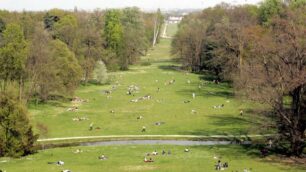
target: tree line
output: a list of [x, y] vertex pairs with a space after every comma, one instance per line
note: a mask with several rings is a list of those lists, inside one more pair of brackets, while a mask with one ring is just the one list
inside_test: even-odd
[[128, 70], [129, 65], [137, 63], [142, 55], [145, 55], [150, 47], [152, 47], [152, 42], [158, 42], [158, 38], [155, 33], [158, 32], [159, 27], [163, 22], [163, 16], [159, 10], [155, 13], [145, 13], [136, 8], [126, 8], [119, 10], [114, 9], [106, 10], [96, 10], [92, 12], [82, 11], [76, 9], [73, 11], [66, 11], [57, 9], [41, 12], [11, 12], [0, 9], [0, 127], [0, 156], [20, 156], [33, 152], [33, 145], [38, 136], [34, 135], [28, 120], [26, 109], [26, 104], [33, 101], [43, 103], [58, 97], [71, 97], [80, 84], [86, 84], [92, 81], [97, 84], [103, 84], [107, 82], [107, 70], [113, 71], [120, 70]]
[[197, 13], [192, 13], [184, 18], [172, 43], [172, 53], [179, 57], [185, 69], [195, 72], [201, 72], [206, 71], [214, 75], [217, 80], [226, 80], [232, 82], [237, 94], [270, 106], [273, 110], [272, 115], [276, 123], [273, 127], [278, 130], [279, 135], [275, 138], [278, 142], [278, 146], [284, 150], [290, 155], [300, 156], [306, 145], [305, 141], [306, 119], [306, 36], [306, 0], [289, 0], [285, 1], [277, 0], [265, 0], [258, 6], [249, 5], [239, 6], [233, 6], [223, 3], [213, 8], [209, 8]]

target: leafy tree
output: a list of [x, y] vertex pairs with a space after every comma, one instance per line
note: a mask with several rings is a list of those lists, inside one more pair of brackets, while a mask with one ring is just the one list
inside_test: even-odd
[[76, 31], [78, 26], [76, 17], [72, 15], [65, 15], [65, 16], [61, 18], [58, 22], [54, 23], [54, 35], [59, 39], [64, 42], [72, 49], [74, 42], [74, 41], [76, 38]]
[[24, 73], [24, 65], [28, 52], [26, 39], [25, 41], [22, 30], [20, 26], [16, 24], [8, 24], [4, 32], [3, 33], [3, 45], [0, 49], [0, 80], [2, 80], [3, 84], [2, 90], [3, 89], [5, 89], [6, 85], [7, 82], [14, 81], [18, 80], [20, 85], [22, 84], [22, 80]]
[[65, 95], [72, 95], [79, 84], [82, 76], [82, 69], [77, 60], [73, 52], [70, 51], [66, 44], [59, 40], [54, 40], [52, 41], [51, 42], [51, 57], [53, 62], [52, 63], [56, 69], [56, 76], [60, 78], [59, 79], [58, 84], [60, 84], [61, 88], [57, 88], [59, 92]]
[[86, 84], [91, 78], [95, 67], [96, 61], [101, 59], [102, 57], [102, 52], [104, 51], [103, 46], [103, 42], [101, 33], [101, 29], [99, 29], [96, 25], [96, 19], [89, 15], [82, 14], [77, 16], [78, 20], [79, 24], [80, 22], [77, 32], [78, 36], [77, 36], [79, 40], [77, 42], [75, 50], [76, 54], [83, 69], [84, 83]]
[[47, 12], [45, 16], [44, 15], [44, 20], [45, 28], [49, 30], [53, 30], [54, 24], [60, 20], [61, 19], [57, 16], [55, 16], [51, 15]]
[[261, 23], [265, 23], [269, 22], [269, 21], [273, 16], [278, 15], [282, 12], [283, 6], [282, 1], [280, 0], [266, 0], [260, 5], [259, 10], [259, 16]]
[[34, 135], [27, 116], [26, 108], [23, 103], [18, 100], [17, 94], [10, 90], [6, 91], [1, 91], [0, 94], [0, 152], [0, 156], [20, 157], [34, 152], [34, 146], [33, 148], [34, 143], [38, 137], [37, 135]]
[[28, 95], [27, 99], [30, 99], [33, 95], [37, 94], [42, 101], [46, 101], [48, 99], [49, 93], [55, 90], [59, 87], [60, 79], [57, 75], [58, 70], [52, 58], [51, 51], [50, 43], [52, 39], [49, 33], [45, 30], [41, 24], [35, 26], [33, 38], [32, 37], [30, 48], [30, 54], [27, 60], [26, 66], [27, 70], [29, 85], [28, 91]]
[[67, 45], [59, 40], [52, 40], [48, 32], [43, 29], [42, 25], [37, 25], [35, 29], [35, 33], [32, 40], [30, 55], [27, 62], [27, 70], [29, 78], [30, 83], [29, 94], [29, 99], [33, 95], [37, 94], [39, 98], [43, 101], [47, 101], [50, 95], [51, 94], [72, 95], [74, 91], [77, 87], [81, 79], [82, 74], [82, 70], [78, 62], [73, 53], [68, 49]]
[[[302, 22], [306, 20], [306, 16], [300, 13], [306, 9], [291, 11], [286, 12], [286, 17], [281, 18], [277, 16], [271, 19], [271, 25], [268, 29], [258, 26], [254, 28], [249, 28], [247, 33], [248, 37], [248, 52], [249, 58], [247, 58], [243, 67], [244, 72], [240, 79], [240, 85], [248, 96], [252, 99], [269, 105], [273, 108], [278, 124], [278, 130], [281, 137], [279, 138], [281, 142], [289, 143], [290, 147], [284, 147], [289, 155], [300, 156], [305, 146], [306, 114], [306, 52], [305, 35], [306, 24]], [[290, 97], [289, 106], [284, 101], [285, 97]]]
[[122, 43], [123, 30], [122, 25], [120, 19], [121, 14], [120, 11], [116, 10], [110, 10], [106, 12], [105, 17], [104, 35], [106, 40], [106, 47], [111, 49], [112, 50], [119, 56], [121, 55]]
[[121, 69], [125, 70], [128, 69], [128, 65], [136, 62], [138, 57], [141, 55], [143, 55], [148, 45], [148, 40], [146, 40], [143, 19], [141, 13], [138, 8], [127, 8], [123, 10], [122, 21], [123, 28], [122, 51]]

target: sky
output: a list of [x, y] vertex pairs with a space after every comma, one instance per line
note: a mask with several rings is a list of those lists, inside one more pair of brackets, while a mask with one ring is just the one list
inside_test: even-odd
[[58, 8], [62, 9], [71, 10], [75, 7], [79, 9], [88, 10], [93, 10], [99, 8], [99, 9], [116, 8], [120, 8], [127, 7], [136, 6], [144, 10], [154, 10], [160, 8], [165, 10], [174, 9], [202, 9], [214, 6], [219, 3], [224, 2], [236, 5], [243, 4], [257, 4], [263, 0], [0, 0], [0, 9], [5, 9], [11, 11], [20, 11], [24, 10], [29, 11], [37, 11], [46, 10], [54, 8]]

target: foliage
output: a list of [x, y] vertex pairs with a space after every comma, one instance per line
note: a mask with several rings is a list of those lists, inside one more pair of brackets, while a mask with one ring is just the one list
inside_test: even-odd
[[282, 6], [282, 1], [280, 0], [265, 0], [260, 6], [259, 11], [259, 15], [260, 21], [261, 23], [265, 23], [269, 22], [270, 19], [276, 15], [279, 15], [281, 12], [283, 7]]
[[62, 42], [59, 40], [55, 40], [51, 41], [51, 56], [53, 65], [55, 69], [54, 70], [59, 80], [56, 81], [56, 84], [59, 84], [61, 88], [59, 89], [60, 93], [68, 95], [72, 95], [75, 90], [78, 86], [82, 76], [82, 69], [74, 55], [69, 49], [66, 44]]
[[122, 46], [122, 42], [123, 30], [122, 25], [120, 19], [121, 15], [120, 11], [116, 10], [110, 10], [106, 12], [105, 16], [105, 20], [104, 33], [105, 39], [107, 44], [106, 47], [109, 48], [114, 51], [117, 55], [118, 56], [120, 56]]
[[123, 10], [122, 20], [121, 18], [123, 29], [122, 45], [123, 49], [122, 52], [121, 69], [124, 70], [128, 69], [128, 65], [134, 63], [139, 60], [137, 58], [141, 55], [143, 55], [146, 50], [148, 46], [148, 42], [145, 37], [145, 33], [143, 19], [139, 10], [140, 9], [134, 8], [127, 8]]
[[33, 144], [39, 136], [33, 134], [33, 132], [28, 120], [26, 108], [18, 99], [17, 93], [16, 95], [13, 91], [9, 90], [5, 92], [3, 91], [0, 92], [0, 137], [0, 156], [20, 157], [34, 152]]
[[18, 80], [23, 77], [25, 62], [28, 53], [27, 44], [26, 40], [24, 38], [23, 33], [20, 26], [16, 24], [8, 24], [5, 29], [3, 33], [3, 40], [2, 44], [3, 44], [0, 48], [0, 78], [4, 83], [4, 88], [6, 82], [11, 81]]
[[[286, 4], [278, 0], [267, 0], [262, 3], [257, 10], [253, 7], [247, 6], [233, 7], [223, 4], [214, 8], [205, 10], [203, 12], [191, 14], [185, 18], [180, 25], [179, 30], [172, 44], [173, 48], [172, 52], [181, 58], [184, 65], [196, 72], [200, 70], [208, 70], [215, 73], [218, 79], [227, 79], [233, 82], [236, 88], [237, 93], [259, 102], [270, 105], [274, 112], [274, 119], [277, 123], [278, 130], [281, 137], [276, 139], [280, 141], [284, 139], [288, 141], [290, 147], [286, 147], [288, 154], [298, 156], [300, 156], [305, 145], [305, 132], [306, 128], [305, 115], [305, 82], [306, 78], [305, 49], [305, 38], [306, 16], [304, 12], [306, 8], [302, 3], [295, 5], [296, 1], [289, 2]], [[287, 96], [291, 98], [290, 106], [286, 106], [283, 100]]]
[[2, 33], [5, 29], [5, 23], [0, 17], [0, 33]]
[[72, 15], [65, 15], [67, 16], [63, 16], [58, 22], [54, 23], [53, 30], [54, 28], [54, 33], [55, 37], [66, 43], [69, 46], [67, 47], [72, 47], [75, 39], [76, 39], [76, 31], [78, 26], [76, 17]]
[[107, 83], [108, 80], [107, 69], [103, 61], [97, 61], [96, 65], [95, 66], [94, 73], [94, 77], [93, 77], [95, 81], [99, 84], [103, 84]]

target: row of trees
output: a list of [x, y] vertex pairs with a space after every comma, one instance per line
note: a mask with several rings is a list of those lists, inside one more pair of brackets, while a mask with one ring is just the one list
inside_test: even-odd
[[[160, 12], [154, 13], [144, 13], [136, 8], [128, 8], [120, 10], [113, 10], [88, 12], [76, 10], [72, 12], [55, 9], [45, 12], [24, 12], [20, 13], [16, 12], [0, 11], [0, 108], [0, 156], [20, 156], [33, 152], [32, 148], [34, 141], [37, 137], [33, 133], [27, 117], [26, 108], [26, 103], [33, 100], [45, 102], [54, 97], [71, 97], [81, 82], [85, 84], [93, 80], [97, 83], [102, 84], [107, 82], [107, 70], [127, 70], [129, 65], [137, 62], [140, 56], [145, 54], [152, 45], [157, 16], [160, 16]], [[158, 23], [162, 25], [162, 19]]]
[[172, 52], [181, 58], [184, 66], [191, 71], [196, 72], [207, 70], [214, 74], [220, 80], [229, 80], [233, 82], [238, 93], [251, 99], [269, 105], [273, 108], [277, 123], [276, 127], [280, 135], [279, 139], [281, 146], [290, 145], [285, 147], [289, 154], [300, 156], [305, 146], [306, 114], [306, 15], [306, 0], [300, 0], [285, 1], [277, 0], [266, 0], [259, 6], [231, 6], [227, 4], [222, 4], [214, 8], [207, 9], [199, 13], [195, 13], [187, 16], [179, 26], [179, 30], [172, 44]]

